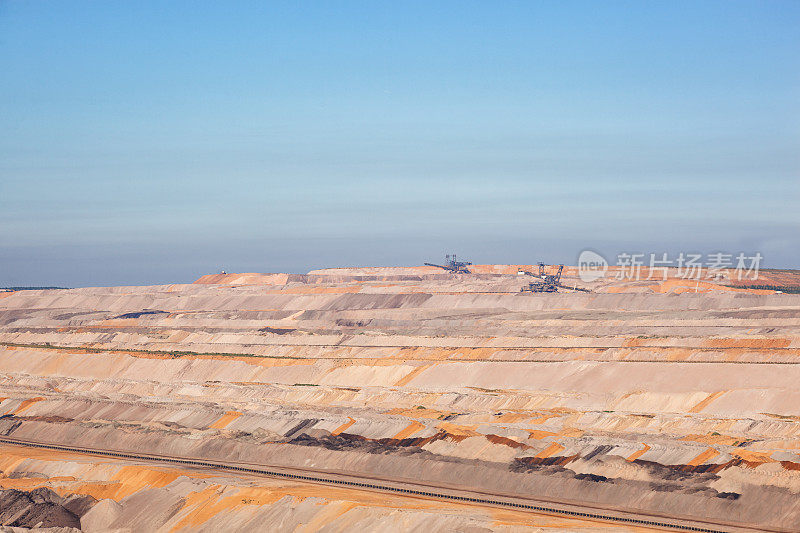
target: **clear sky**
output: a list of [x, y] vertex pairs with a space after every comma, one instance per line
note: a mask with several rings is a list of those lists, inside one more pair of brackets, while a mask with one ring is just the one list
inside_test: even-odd
[[800, 268], [800, 1], [419, 2], [32, 2], [0, 0], [0, 285], [78, 286], [186, 282], [215, 271], [304, 271], [324, 266], [420, 264], [453, 252], [481, 263], [575, 262], [578, 252], [587, 246], [610, 256], [620, 251], [761, 251], [767, 266]]

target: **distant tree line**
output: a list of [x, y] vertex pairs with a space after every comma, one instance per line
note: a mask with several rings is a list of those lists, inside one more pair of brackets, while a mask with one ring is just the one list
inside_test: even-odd
[[795, 294], [800, 294], [800, 286], [796, 285], [765, 285], [748, 284], [744, 285], [725, 285], [732, 288], [745, 289], [760, 289], [767, 290], [780, 291], [784, 293]]

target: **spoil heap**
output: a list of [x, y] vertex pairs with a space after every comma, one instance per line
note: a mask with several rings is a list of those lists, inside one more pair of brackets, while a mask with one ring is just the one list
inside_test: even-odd
[[[800, 517], [800, 296], [729, 288], [711, 282], [705, 293], [666, 293], [652, 283], [617, 281], [583, 285], [569, 268], [563, 285], [589, 288], [599, 292], [520, 293], [519, 265], [478, 265], [473, 275], [449, 275], [424, 268], [315, 271], [306, 276], [233, 274], [203, 278], [199, 284], [17, 292], [0, 295], [0, 433], [17, 439], [338, 472], [402, 481], [406, 479], [488, 493], [569, 501], [588, 506], [796, 530]], [[143, 481], [135, 492], [62, 490], [108, 500], [113, 517], [158, 498], [157, 488], [185, 482], [176, 477], [163, 484], [133, 470], [106, 470], [100, 478], [127, 483], [126, 475]], [[192, 521], [192, 527], [218, 528], [227, 519], [235, 530], [244, 524], [230, 507], [221, 505]], [[441, 515], [426, 518], [427, 528], [451, 528], [444, 502]], [[55, 486], [54, 473], [41, 466], [41, 486]], [[13, 470], [4, 466], [0, 487], [13, 488]], [[89, 471], [77, 469], [71, 477], [88, 481]]]

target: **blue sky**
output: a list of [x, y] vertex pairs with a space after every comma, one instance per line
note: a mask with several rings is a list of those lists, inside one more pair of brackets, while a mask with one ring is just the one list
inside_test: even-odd
[[800, 2], [88, 2], [0, 2], [0, 285], [102, 285], [186, 282], [213, 271], [303, 271], [324, 266], [418, 264], [453, 251], [478, 263], [574, 262], [582, 248], [598, 249], [610, 258], [619, 251], [761, 251], [767, 266], [800, 268]]

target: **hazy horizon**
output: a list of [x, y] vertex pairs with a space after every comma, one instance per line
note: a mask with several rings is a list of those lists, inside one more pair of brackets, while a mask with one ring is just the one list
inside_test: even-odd
[[213, 272], [305, 272], [315, 268], [370, 265], [418, 265], [453, 252], [476, 263], [574, 263], [580, 250], [592, 248], [612, 259], [618, 252], [761, 252], [764, 267], [800, 269], [800, 2], [471, 3], [317, 4], [238, 2], [232, 4], [0, 2], [0, 286], [89, 286], [186, 283]]

